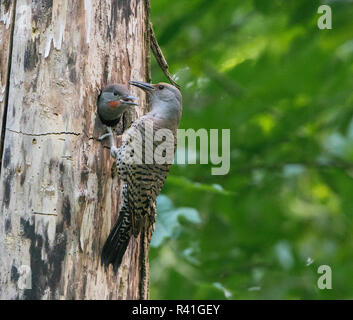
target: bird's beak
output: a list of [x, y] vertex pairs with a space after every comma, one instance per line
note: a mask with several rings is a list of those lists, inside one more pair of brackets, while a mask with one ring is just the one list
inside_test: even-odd
[[120, 99], [120, 102], [126, 105], [128, 105], [137, 106], [138, 104], [133, 101], [137, 100], [137, 98], [133, 96], [130, 95], [123, 97], [123, 99]]
[[154, 91], [155, 90], [154, 86], [153, 86], [150, 84], [145, 82], [139, 81], [129, 81], [130, 84], [139, 88], [145, 91], [150, 93]]

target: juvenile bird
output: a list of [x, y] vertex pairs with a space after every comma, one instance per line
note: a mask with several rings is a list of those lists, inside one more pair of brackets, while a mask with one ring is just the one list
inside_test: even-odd
[[[180, 92], [176, 87], [165, 83], [153, 84], [137, 81], [130, 81], [130, 84], [139, 87], [151, 96], [152, 108], [150, 112], [136, 120], [129, 129], [120, 148], [115, 147], [111, 132], [110, 133], [111, 155], [115, 158], [119, 176], [123, 182], [123, 188], [122, 192], [123, 202], [118, 218], [105, 243], [101, 255], [102, 262], [107, 268], [111, 263], [115, 272], [120, 265], [130, 240], [131, 236], [137, 237], [142, 230], [149, 230], [155, 220], [154, 203], [163, 186], [173, 160], [176, 146], [176, 135], [182, 112], [182, 97]], [[159, 133], [170, 133], [171, 139], [156, 138]], [[165, 162], [158, 160], [155, 155], [159, 152], [162, 159], [165, 155]], [[135, 155], [140, 152], [140, 156]]]
[[98, 114], [100, 119], [105, 126], [111, 127], [115, 126], [119, 121], [122, 115], [129, 107], [138, 105], [134, 101], [138, 99], [132, 95], [131, 96], [127, 87], [121, 84], [112, 84], [105, 87], [100, 95], [98, 99]]

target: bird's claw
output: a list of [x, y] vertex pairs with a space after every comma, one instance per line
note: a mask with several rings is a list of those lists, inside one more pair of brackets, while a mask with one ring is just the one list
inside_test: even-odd
[[111, 127], [108, 126], [106, 127], [107, 133], [103, 134], [102, 136], [97, 139], [100, 141], [102, 141], [108, 137], [112, 137], [113, 136], [113, 132]]
[[112, 135], [112, 133], [110, 132], [105, 134], [104, 134], [97, 139], [100, 141], [102, 141], [108, 137]]
[[113, 132], [112, 128], [107, 126], [107, 133], [98, 138], [99, 141], [103, 141], [105, 138], [109, 137], [110, 147], [111, 150], [110, 151], [112, 157], [115, 158], [117, 157], [118, 150], [119, 149], [115, 147]]
[[119, 149], [114, 146], [112, 146], [110, 150], [111, 156], [115, 159], [117, 158], [118, 150]]

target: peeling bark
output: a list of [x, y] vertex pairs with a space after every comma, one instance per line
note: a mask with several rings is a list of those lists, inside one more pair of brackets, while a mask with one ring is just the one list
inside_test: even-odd
[[[148, 298], [148, 280], [142, 276], [142, 268], [148, 274], [148, 266], [144, 266], [143, 239], [138, 238], [131, 241], [121, 266], [115, 275], [111, 268], [106, 272], [100, 264], [100, 253], [105, 240], [118, 215], [120, 203], [120, 181], [111, 177], [112, 160], [108, 148], [96, 139], [105, 132], [96, 112], [97, 97], [102, 87], [108, 83], [118, 82], [127, 84], [130, 79], [149, 80], [149, 39], [148, 34], [149, 2], [141, 0], [107, 1], [90, 0], [74, 1], [62, 0], [44, 1], [17, 0], [1, 2], [0, 25], [1, 46], [0, 57], [0, 98], [3, 88], [8, 92], [8, 98], [0, 100], [3, 129], [3, 144], [0, 185], [0, 299], [129, 299]], [[136, 111], [124, 116], [125, 125], [146, 112], [146, 104], [142, 103]], [[146, 97], [137, 89], [131, 88], [132, 93], [144, 101]], [[13, 44], [11, 49], [11, 29], [13, 25]], [[30, 279], [32, 283], [25, 283], [24, 279]], [[15, 13], [12, 21], [10, 12]], [[4, 13], [10, 17], [4, 20]], [[7, 72], [10, 68], [9, 81]]]
[[[7, 110], [8, 97], [9, 77], [9, 73], [11, 65], [11, 57], [12, 45], [15, 8], [14, 1], [0, 1], [0, 154], [4, 153], [3, 152], [3, 143], [5, 132], [5, 127], [3, 127], [6, 118]], [[0, 158], [0, 168], [1, 166], [1, 156]]]

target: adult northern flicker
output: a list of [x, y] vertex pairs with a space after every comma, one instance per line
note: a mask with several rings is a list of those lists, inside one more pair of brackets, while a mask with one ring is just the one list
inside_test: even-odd
[[103, 123], [109, 127], [115, 126], [119, 121], [122, 115], [129, 107], [137, 105], [134, 101], [138, 98], [131, 96], [127, 87], [121, 84], [113, 84], [105, 87], [100, 95], [98, 99], [98, 114], [100, 119]]
[[151, 96], [152, 110], [135, 121], [127, 132], [120, 148], [116, 148], [110, 130], [111, 155], [115, 158], [119, 176], [123, 182], [123, 188], [122, 193], [123, 201], [119, 216], [104, 245], [101, 256], [103, 264], [107, 267], [111, 262], [115, 271], [120, 266], [122, 259], [130, 240], [131, 236], [137, 237], [143, 229], [149, 231], [155, 220], [155, 214], [154, 203], [163, 186], [173, 160], [176, 146], [176, 134], [182, 111], [182, 97], [180, 91], [175, 87], [167, 83], [151, 84], [138, 81], [130, 81], [130, 84], [141, 88]]

